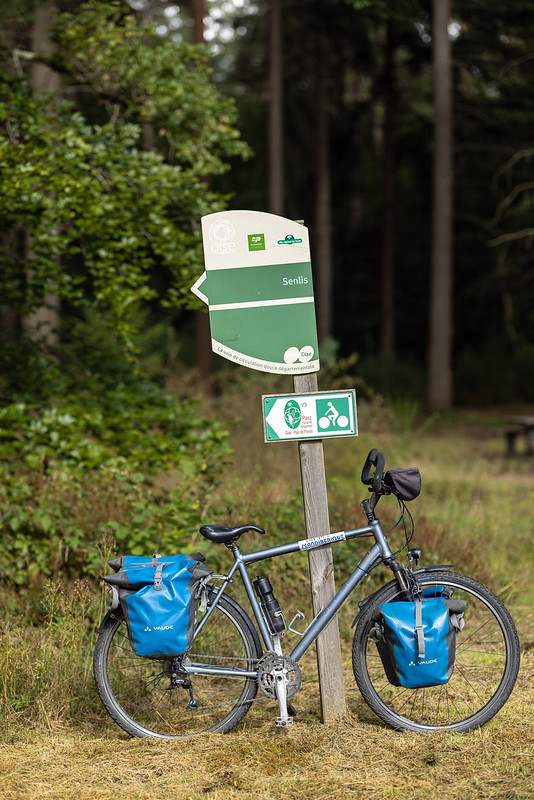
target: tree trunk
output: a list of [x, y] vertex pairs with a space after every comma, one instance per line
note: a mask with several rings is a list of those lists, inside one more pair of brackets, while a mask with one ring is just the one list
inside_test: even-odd
[[433, 0], [433, 66], [435, 133], [433, 223], [430, 311], [430, 330], [428, 360], [428, 405], [430, 410], [446, 410], [452, 406], [452, 199], [453, 177], [452, 150], [452, 85], [451, 48], [448, 33], [448, 25], [450, 17], [450, 0]]
[[204, 0], [192, 0], [192, 5], [193, 35], [193, 43], [204, 43]]
[[270, 11], [269, 59], [270, 63], [269, 88], [269, 211], [274, 214], [283, 215], [284, 205], [284, 177], [283, 154], [283, 66], [281, 0], [270, 0]]
[[332, 236], [329, 145], [328, 68], [327, 64], [328, 44], [324, 34], [320, 33], [318, 45], [317, 82], [316, 109], [317, 113], [316, 162], [317, 182], [316, 211], [317, 247], [315, 264], [317, 304], [318, 339], [320, 343], [332, 335], [332, 250], [331, 246]]
[[[199, 309], [195, 314], [195, 332], [194, 363], [200, 379], [206, 391], [208, 391], [212, 372], [212, 352], [210, 326], [208, 312]], [[194, 44], [204, 44], [204, 0], [192, 0], [193, 38]], [[209, 187], [209, 177], [203, 178], [207, 190]]]
[[[7, 234], [0, 238], [0, 252], [2, 252], [7, 262], [11, 264], [19, 264], [24, 257], [25, 239], [25, 234], [17, 225]], [[14, 342], [19, 334], [19, 330], [21, 321], [18, 313], [11, 307], [4, 304], [0, 297], [0, 345]], [[20, 276], [19, 279], [23, 283], [24, 276]]]
[[[59, 316], [60, 304], [59, 299], [56, 295], [49, 293], [44, 298], [43, 305], [24, 321], [24, 328], [30, 337], [40, 341], [48, 349], [54, 349], [59, 341]], [[34, 53], [49, 56], [53, 54], [55, 47], [50, 37], [53, 12], [57, 9], [54, 0], [44, 0], [35, 4], [34, 11], [34, 19], [31, 36], [31, 48]], [[31, 67], [30, 82], [32, 88], [38, 92], [58, 92], [61, 88], [61, 79], [59, 74], [47, 66], [38, 62], [33, 62]], [[31, 233], [26, 234], [26, 246], [27, 254], [31, 255]]]
[[0, 310], [0, 341], [1, 345], [14, 342], [17, 336], [18, 324], [18, 315], [11, 307], [5, 307]]
[[394, 126], [396, 89], [395, 85], [394, 42], [393, 20], [388, 20], [386, 30], [386, 44], [384, 78], [384, 96], [385, 110], [384, 114], [383, 161], [383, 198], [382, 221], [381, 254], [381, 335], [380, 350], [383, 355], [392, 356], [394, 349], [395, 314], [395, 262], [395, 155]]

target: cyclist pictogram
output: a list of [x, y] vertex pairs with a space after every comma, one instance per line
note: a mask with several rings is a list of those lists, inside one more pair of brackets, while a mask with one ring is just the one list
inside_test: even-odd
[[343, 429], [347, 428], [350, 422], [348, 414], [348, 401], [345, 399], [334, 401], [330, 400], [326, 401], [317, 401], [317, 415], [319, 428], [325, 430], [331, 427]]

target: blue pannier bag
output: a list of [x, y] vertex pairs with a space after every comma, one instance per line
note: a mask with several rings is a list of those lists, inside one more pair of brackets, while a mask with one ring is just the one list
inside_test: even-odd
[[103, 578], [112, 590], [111, 610], [121, 606], [127, 625], [130, 642], [137, 655], [147, 657], [177, 656], [185, 653], [191, 642], [194, 631], [198, 600], [212, 572], [203, 562], [204, 555], [198, 553], [191, 555], [182, 554], [165, 557], [157, 554], [153, 557], [122, 556], [109, 562], [116, 572]]
[[466, 601], [452, 598], [452, 590], [444, 587], [430, 587], [423, 590], [420, 596], [413, 601], [400, 600], [380, 605], [374, 617], [374, 625], [370, 633], [371, 640], [375, 642], [388, 680], [393, 685], [408, 688], [420, 688], [448, 683], [454, 669], [456, 652], [456, 637], [464, 626], [463, 615], [467, 606]]

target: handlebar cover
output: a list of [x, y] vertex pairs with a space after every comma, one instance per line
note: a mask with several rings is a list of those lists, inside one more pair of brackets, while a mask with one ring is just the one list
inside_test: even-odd
[[378, 450], [374, 447], [369, 453], [366, 459], [364, 466], [362, 470], [361, 479], [362, 484], [370, 485], [372, 482], [372, 478], [370, 478], [370, 474], [371, 466], [376, 464], [376, 458], [378, 454]]
[[[385, 467], [385, 457], [383, 453], [374, 448], [368, 453], [368, 455], [362, 471], [361, 482], [367, 485], [371, 485], [374, 491], [380, 491], [382, 487], [383, 475]], [[375, 466], [375, 471], [374, 476], [370, 477], [371, 467]]]

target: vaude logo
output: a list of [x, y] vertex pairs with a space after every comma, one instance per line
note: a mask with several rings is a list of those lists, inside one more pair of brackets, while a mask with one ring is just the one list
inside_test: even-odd
[[161, 631], [167, 630], [171, 630], [173, 629], [173, 625], [166, 625], [164, 626], [155, 626], [153, 629], [147, 626], [144, 630], [144, 632]]
[[435, 659], [418, 661], [417, 665], [414, 661], [409, 662], [409, 666], [416, 666], [427, 665], [435, 663], [437, 663], [437, 658]]

